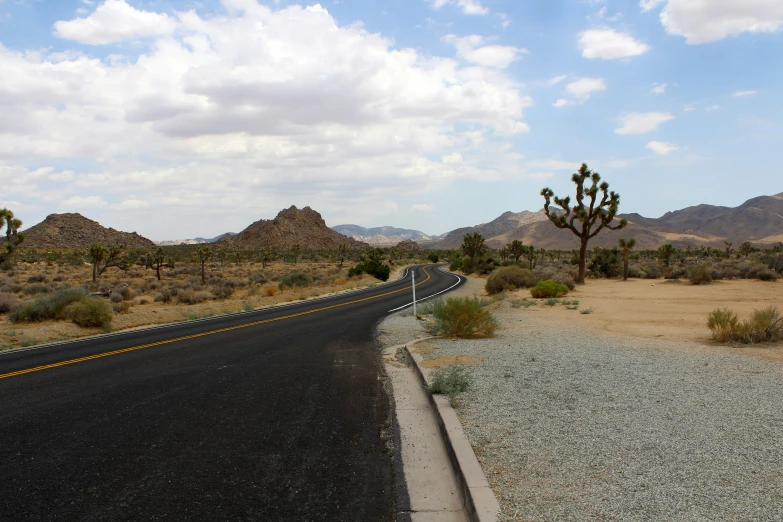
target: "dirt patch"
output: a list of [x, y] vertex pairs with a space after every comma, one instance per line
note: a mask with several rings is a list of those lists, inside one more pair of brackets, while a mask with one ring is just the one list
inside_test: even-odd
[[426, 368], [439, 368], [444, 366], [463, 365], [471, 365], [480, 363], [482, 359], [474, 357], [460, 355], [458, 356], [449, 356], [430, 359], [424, 361], [419, 365]]

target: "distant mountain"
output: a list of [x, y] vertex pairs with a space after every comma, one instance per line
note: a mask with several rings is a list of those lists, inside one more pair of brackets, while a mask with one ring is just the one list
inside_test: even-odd
[[[638, 249], [654, 249], [668, 242], [678, 247], [701, 246], [724, 247], [724, 241], [732, 242], [736, 246], [745, 241], [761, 245], [783, 242], [783, 193], [772, 196], [762, 196], [751, 199], [735, 208], [702, 204], [667, 213], [659, 218], [648, 218], [635, 213], [617, 215], [618, 220], [624, 218], [630, 223], [627, 227], [618, 231], [604, 230], [590, 241], [590, 246], [615, 247], [619, 238], [636, 238]], [[497, 249], [516, 239], [540, 248], [567, 249], [578, 248], [579, 240], [571, 231], [559, 229], [549, 222], [543, 211], [514, 214], [506, 212], [490, 223], [458, 229], [448, 233], [444, 239], [435, 244], [435, 248], [459, 248], [465, 233], [479, 232], [485, 237], [487, 246]], [[519, 216], [520, 221], [528, 221], [514, 227], [514, 216]]]
[[236, 235], [236, 233], [228, 232], [212, 238], [208, 238], [198, 237], [191, 239], [163, 240], [155, 243], [161, 246], [187, 245], [198, 244], [204, 244], [213, 243]]
[[431, 241], [435, 238], [417, 230], [405, 229], [387, 226], [367, 228], [351, 224], [344, 224], [331, 227], [334, 231], [360, 241], [375, 245], [392, 245], [406, 240], [427, 241]]
[[509, 211], [502, 214], [491, 222], [470, 227], [459, 228], [444, 235], [442, 239], [432, 247], [442, 249], [451, 249], [458, 248], [462, 244], [464, 235], [470, 233], [479, 232], [484, 238], [490, 238], [508, 233], [520, 227], [528, 224], [540, 222], [548, 219], [542, 210], [537, 212], [523, 211], [518, 213], [514, 213]]
[[130, 233], [118, 231], [112, 228], [105, 228], [97, 222], [89, 219], [77, 213], [66, 213], [62, 214], [52, 214], [46, 217], [44, 221], [23, 231], [26, 237], [25, 242], [20, 247], [47, 248], [89, 248], [92, 243], [98, 243], [105, 246], [113, 245], [131, 249], [138, 249], [154, 247], [154, 242], [134, 232]]
[[300, 210], [295, 205], [281, 211], [274, 220], [259, 220], [232, 237], [219, 241], [233, 248], [249, 249], [256, 248], [289, 248], [298, 243], [302, 249], [337, 249], [341, 244], [345, 244], [351, 249], [358, 249], [369, 248], [368, 244], [360, 242], [337, 232], [329, 228], [319, 213], [309, 207], [305, 207]]

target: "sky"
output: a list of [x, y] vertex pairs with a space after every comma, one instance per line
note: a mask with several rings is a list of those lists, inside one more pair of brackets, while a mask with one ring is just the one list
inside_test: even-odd
[[546, 185], [562, 196], [574, 193], [570, 176], [584, 161], [621, 195], [620, 211], [657, 217], [668, 211], [702, 203], [735, 206], [752, 197], [783, 192], [783, 178], [772, 158], [783, 146], [783, 5], [780, 0], [327, 0], [318, 4], [279, 0], [0, 0], [0, 207], [8, 207], [29, 227], [51, 213], [77, 212], [119, 230], [135, 231], [154, 240], [213, 236], [274, 217], [282, 208], [311, 206], [331, 225], [398, 226], [434, 234], [489, 221], [506, 211], [538, 210], [544, 205], [540, 190]]

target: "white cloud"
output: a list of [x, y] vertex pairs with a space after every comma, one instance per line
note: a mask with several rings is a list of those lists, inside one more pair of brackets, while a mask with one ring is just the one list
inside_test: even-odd
[[737, 91], [732, 94], [733, 97], [742, 97], [755, 95], [758, 92], [754, 90], [746, 90], [742, 91]]
[[547, 82], [547, 85], [552, 86], [557, 85], [568, 77], [568, 75], [562, 75], [554, 77]]
[[[4, 198], [51, 210], [64, 201], [83, 205], [108, 202], [101, 214], [115, 216], [112, 226], [145, 233], [144, 226], [159, 238], [183, 236], [191, 228], [208, 234], [217, 221], [234, 230], [291, 204], [310, 205], [327, 215], [346, 218], [372, 214], [393, 192], [409, 186], [408, 175], [417, 177], [417, 189], [426, 194], [458, 178], [484, 179], [513, 174], [513, 161], [507, 160], [510, 134], [528, 131], [523, 112], [533, 102], [504, 71], [397, 47], [391, 39], [364, 29], [360, 24], [340, 25], [322, 6], [271, 8], [251, 0], [231, 0], [226, 11], [202, 18], [196, 11], [177, 14], [178, 30], [149, 46], [134, 46], [127, 57], [95, 58], [80, 52], [15, 51], [0, 45], [0, 101], [4, 110], [0, 125], [0, 181]], [[142, 194], [152, 208], [164, 205], [179, 217], [164, 223], [125, 211]], [[428, 159], [448, 157], [455, 149], [473, 160], [454, 163]], [[41, 164], [62, 166], [56, 171], [34, 173]]]
[[463, 155], [458, 152], [454, 152], [448, 155], [447, 155], [442, 158], [442, 163], [449, 165], [457, 164], [463, 162]]
[[667, 0], [640, 0], [639, 4], [643, 12], [649, 11], [664, 3]]
[[436, 10], [448, 4], [456, 5], [464, 14], [474, 14], [483, 15], [488, 14], [490, 10], [484, 7], [479, 0], [431, 0], [432, 5]]
[[666, 142], [654, 141], [649, 141], [645, 147], [650, 150], [659, 155], [667, 155], [671, 152], [679, 150], [679, 147], [672, 144]]
[[108, 44], [136, 37], [151, 36], [159, 36], [171, 34], [176, 28], [176, 21], [164, 13], [157, 13], [138, 10], [128, 4], [123, 0], [105, 0], [90, 16], [67, 21], [59, 21], [54, 24], [54, 33], [57, 37], [94, 45]]
[[601, 78], [580, 78], [567, 84], [566, 91], [572, 97], [569, 99], [559, 99], [551, 105], [558, 108], [577, 103], [581, 104], [586, 102], [591, 96], [595, 92], [606, 90], [606, 82]]
[[619, 119], [621, 126], [614, 130], [616, 134], [626, 135], [627, 134], [643, 134], [657, 129], [664, 122], [674, 119], [674, 116], [668, 113], [658, 112], [649, 112], [645, 113], [631, 113], [622, 115]]
[[78, 210], [83, 209], [90, 209], [106, 207], [108, 203], [100, 196], [93, 195], [84, 197], [80, 196], [73, 196], [63, 201], [60, 205], [61, 208]]
[[716, 104], [705, 108], [705, 111], [709, 112], [720, 109], [721, 107], [722, 106]]
[[745, 32], [756, 33], [766, 33], [778, 31], [783, 27], [783, 2], [779, 0], [750, 0], [746, 1], [732, 0], [668, 0], [667, 4], [660, 16], [661, 21], [668, 33], [683, 36], [689, 44], [699, 44], [713, 42]]
[[443, 40], [456, 46], [458, 56], [469, 62], [488, 67], [503, 69], [507, 67], [514, 61], [519, 59], [520, 55], [529, 52], [525, 49], [511, 46], [493, 45], [486, 45], [486, 41], [481, 35], [473, 35], [465, 37], [459, 37], [452, 34], [445, 36]]
[[668, 84], [666, 83], [661, 84], [655, 83], [654, 83], [651, 90], [651, 93], [657, 95], [664, 94], [666, 90]]
[[433, 212], [435, 209], [435, 207], [429, 204], [413, 204], [410, 208], [410, 212]]
[[640, 55], [646, 52], [651, 48], [647, 45], [634, 39], [630, 34], [618, 32], [609, 28], [583, 31], [579, 36], [579, 44], [582, 51], [582, 56], [589, 59], [593, 59], [598, 58], [606, 60], [624, 58]]

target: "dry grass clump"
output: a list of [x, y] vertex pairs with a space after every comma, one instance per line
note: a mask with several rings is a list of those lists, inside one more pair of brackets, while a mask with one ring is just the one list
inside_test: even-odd
[[106, 326], [111, 323], [112, 315], [112, 310], [108, 303], [103, 299], [94, 297], [88, 297], [77, 301], [73, 302], [63, 310], [63, 315], [71, 320], [76, 324], [83, 327], [93, 327]]
[[205, 301], [213, 299], [215, 297], [210, 292], [202, 290], [195, 290], [187, 288], [182, 288], [177, 291], [176, 298], [177, 302], [180, 303], [190, 305], [201, 303]]
[[435, 301], [433, 313], [434, 321], [433, 333], [461, 338], [488, 337], [493, 336], [499, 324], [491, 312], [484, 307], [484, 303], [477, 298], [461, 297], [463, 298], [450, 298]]
[[783, 340], [783, 319], [776, 307], [772, 306], [761, 310], [754, 310], [750, 318], [740, 322], [735, 312], [726, 308], [715, 310], [709, 314], [707, 324], [712, 332], [713, 339], [720, 342], [740, 342], [748, 344], [763, 342]]
[[347, 283], [347, 279], [344, 277], [337, 277], [331, 282], [335, 285], [339, 285], [338, 286], [344, 285]]
[[13, 294], [3, 293], [0, 296], [0, 313], [6, 313], [10, 312], [13, 308], [17, 306], [17, 299]]
[[505, 266], [497, 269], [490, 275], [485, 286], [486, 291], [490, 294], [495, 294], [507, 290], [512, 291], [521, 288], [529, 288], [535, 285], [538, 281], [537, 277], [529, 270], [516, 266]]
[[691, 284], [698, 285], [711, 283], [713, 280], [712, 267], [704, 264], [697, 265], [693, 265], [687, 269], [687, 276]]
[[276, 286], [269, 286], [264, 289], [264, 293], [267, 297], [271, 297], [276, 295], [278, 292], [278, 287]]

